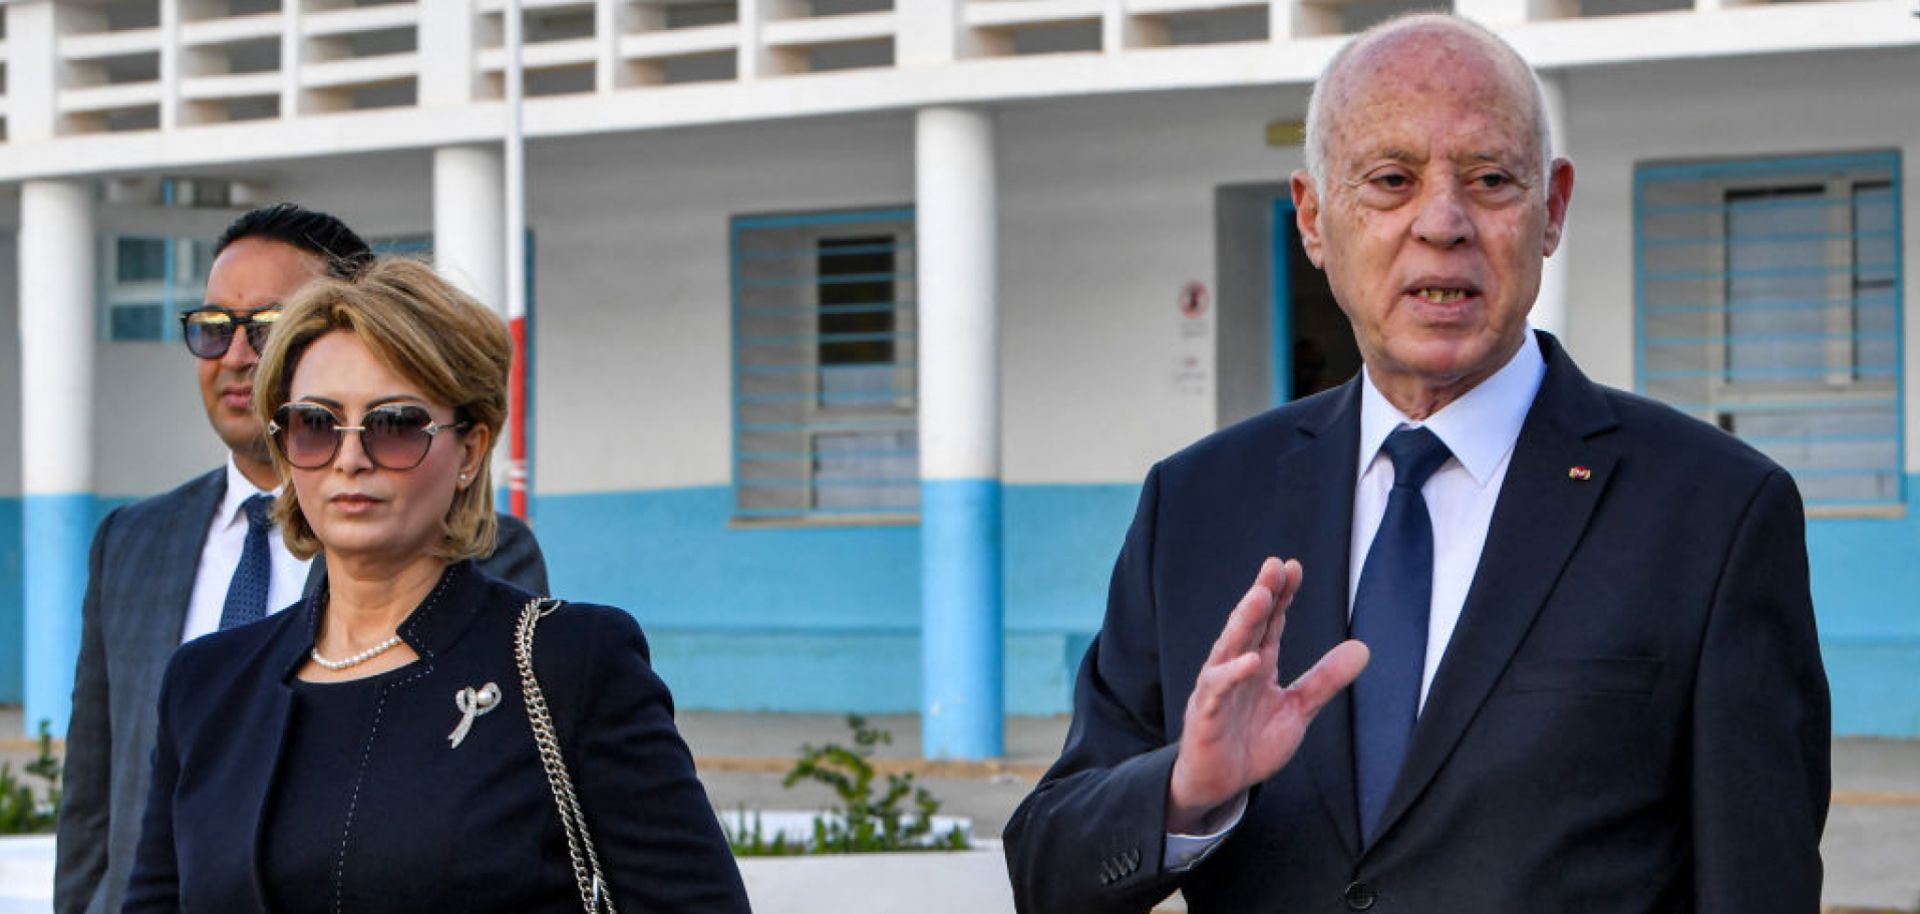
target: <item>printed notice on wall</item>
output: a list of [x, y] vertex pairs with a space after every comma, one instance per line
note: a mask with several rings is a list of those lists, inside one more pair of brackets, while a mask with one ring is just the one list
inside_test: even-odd
[[1175, 394], [1181, 396], [1205, 397], [1211, 394], [1212, 331], [1211, 324], [1211, 304], [1208, 290], [1204, 283], [1190, 280], [1180, 288], [1176, 298], [1177, 332], [1171, 379]]

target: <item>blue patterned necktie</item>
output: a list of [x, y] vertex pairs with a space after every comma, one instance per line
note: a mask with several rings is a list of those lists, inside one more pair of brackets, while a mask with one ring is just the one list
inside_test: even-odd
[[244, 548], [228, 589], [219, 624], [221, 631], [262, 619], [265, 615], [271, 574], [271, 562], [268, 545], [269, 512], [274, 496], [261, 494], [249, 498], [241, 505], [249, 523]]
[[1370, 647], [1371, 663], [1353, 685], [1354, 743], [1358, 809], [1365, 844], [1371, 844], [1405, 757], [1417, 715], [1425, 659], [1434, 567], [1433, 529], [1421, 487], [1451, 455], [1444, 443], [1425, 427], [1396, 429], [1382, 446], [1394, 466], [1394, 481], [1382, 520], [1363, 565], [1351, 619], [1352, 636]]

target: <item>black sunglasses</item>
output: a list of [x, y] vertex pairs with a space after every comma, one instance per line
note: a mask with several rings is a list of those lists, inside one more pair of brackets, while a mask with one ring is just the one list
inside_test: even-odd
[[446, 424], [436, 423], [424, 407], [407, 404], [385, 405], [367, 411], [360, 426], [346, 426], [327, 408], [313, 403], [288, 403], [277, 409], [267, 428], [286, 460], [293, 467], [307, 470], [324, 468], [334, 461], [345, 433], [354, 431], [361, 435], [361, 447], [375, 467], [398, 471], [411, 470], [423, 462], [437, 434], [444, 430], [464, 431], [471, 423], [467, 421]]
[[278, 306], [260, 309], [243, 316], [225, 308], [214, 306], [204, 306], [183, 312], [180, 316], [183, 339], [188, 349], [197, 357], [210, 360], [222, 358], [228, 352], [238, 328], [245, 327], [249, 345], [257, 355], [263, 349], [272, 326], [282, 316]]

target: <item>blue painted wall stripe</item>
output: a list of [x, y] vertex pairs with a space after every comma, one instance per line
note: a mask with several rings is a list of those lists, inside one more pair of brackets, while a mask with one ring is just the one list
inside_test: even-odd
[[[535, 500], [536, 530], [548, 559], [554, 590], [565, 598], [615, 604], [636, 613], [653, 645], [655, 660], [682, 707], [721, 710], [851, 710], [875, 713], [920, 711], [920, 526], [910, 525], [859, 527], [733, 527], [730, 488], [715, 486], [664, 490], [540, 496]], [[1009, 714], [1054, 714], [1069, 707], [1072, 672], [1102, 615], [1108, 577], [1139, 494], [1133, 484], [1002, 485], [1003, 605], [1005, 616], [1005, 697]]]
[[1000, 481], [990, 479], [924, 480], [921, 489], [922, 531], [922, 615], [923, 737], [926, 756], [977, 759], [1002, 755], [1004, 692], [1002, 573], [1002, 499]]
[[70, 714], [73, 676], [81, 638], [81, 609], [86, 586], [89, 547], [96, 520], [94, 497], [90, 494], [30, 495], [23, 497], [21, 518], [24, 595], [24, 720], [31, 731], [41, 719], [50, 721], [55, 735], [63, 737]]
[[[632, 611], [646, 628], [657, 665], [682, 707], [724, 710], [915, 712], [922, 702], [919, 526], [731, 528], [731, 489], [716, 487], [535, 497], [537, 532], [548, 557], [556, 592], [567, 598], [612, 603]], [[1109, 573], [1138, 495], [1133, 484], [1001, 485], [1005, 708], [1012, 714], [1054, 714], [1069, 710], [1072, 673], [1101, 618]], [[1814, 595], [1833, 694], [1836, 734], [1920, 738], [1920, 543], [1920, 514], [1901, 519], [1813, 519], [1807, 529]], [[0, 498], [0, 702], [24, 698], [25, 623], [25, 506], [20, 498]], [[52, 616], [78, 629], [85, 550], [96, 519], [127, 499], [98, 497], [73, 543], [78, 570]], [[62, 709], [55, 722], [63, 726], [73, 666], [70, 656], [39, 665]]]
[[18, 497], [0, 498], [0, 703], [17, 704], [24, 700], [24, 638], [22, 528], [22, 504]]

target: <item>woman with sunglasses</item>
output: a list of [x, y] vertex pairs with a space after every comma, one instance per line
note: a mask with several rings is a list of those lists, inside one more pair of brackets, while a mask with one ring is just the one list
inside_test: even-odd
[[[630, 614], [609, 607], [566, 604], [539, 620], [531, 661], [543, 697], [523, 694], [515, 631], [533, 595], [475, 570], [472, 559], [489, 548], [495, 530], [488, 459], [506, 414], [510, 339], [499, 320], [420, 263], [383, 258], [352, 279], [315, 282], [292, 301], [268, 337], [257, 374], [256, 407], [268, 419], [272, 457], [284, 484], [274, 509], [292, 552], [325, 560], [327, 586], [291, 611], [189, 643], [174, 656], [162, 687], [151, 793], [125, 911], [577, 912], [598, 893], [609, 911], [746, 912], [747, 904], [737, 870], [673, 721], [670, 693], [649, 667], [646, 642]], [[566, 791], [555, 786], [540, 742], [556, 747]], [[537, 710], [545, 704], [552, 739], [535, 738]], [[576, 867], [580, 819], [589, 853]], [[575, 801], [581, 818], [563, 822], [562, 808]]]

